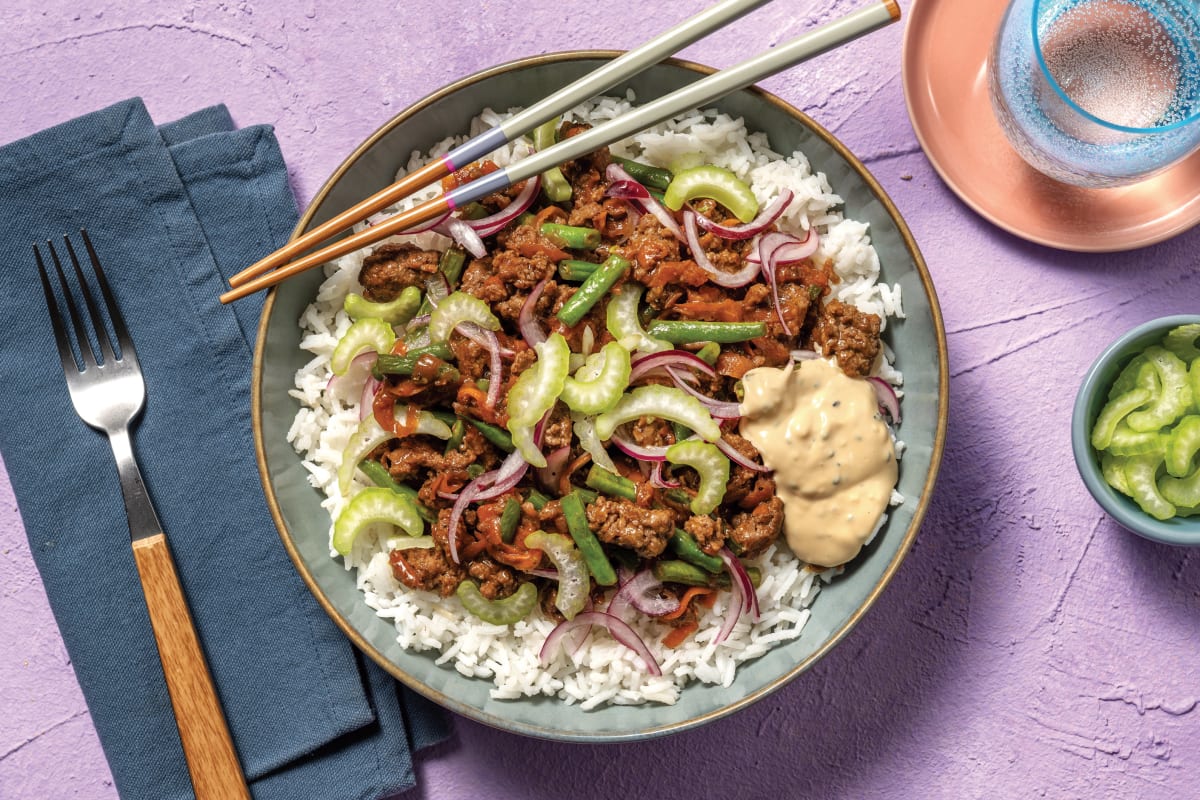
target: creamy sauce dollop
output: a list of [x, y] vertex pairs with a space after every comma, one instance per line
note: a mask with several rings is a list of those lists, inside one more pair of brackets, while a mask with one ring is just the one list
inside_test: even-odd
[[866, 380], [850, 378], [828, 360], [813, 359], [781, 369], [766, 367], [749, 370], [742, 378], [744, 393], [740, 433], [758, 449], [766, 465], [774, 470], [777, 494], [784, 503], [785, 533], [790, 548], [801, 561], [824, 567], [840, 566], [854, 558], [876, 527], [889, 502], [898, 474], [894, 443], [879, 413], [875, 391]]

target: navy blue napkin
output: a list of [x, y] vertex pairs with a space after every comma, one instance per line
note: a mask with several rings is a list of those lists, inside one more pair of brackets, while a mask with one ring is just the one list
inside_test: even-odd
[[283, 244], [297, 219], [284, 163], [270, 127], [235, 129], [226, 109], [217, 106], [158, 129], [139, 100], [127, 101], [0, 148], [0, 318], [4, 319], [0, 364], [0, 446], [40, 574], [123, 800], [182, 800], [192, 793], [132, 555], [114, 462], [106, 439], [83, 424], [70, 406], [32, 256], [31, 243], [88, 229], [137, 347], [147, 383], [147, 406], [134, 432], [135, 450], [171, 546], [241, 761], [256, 800], [375, 800], [413, 786], [412, 751], [442, 739], [447, 731], [440, 711], [364, 660], [328, 618], [300, 580], [278, 539], [259, 484], [250, 433], [249, 400], [252, 350], [261, 297], [223, 306], [217, 301], [228, 276]]

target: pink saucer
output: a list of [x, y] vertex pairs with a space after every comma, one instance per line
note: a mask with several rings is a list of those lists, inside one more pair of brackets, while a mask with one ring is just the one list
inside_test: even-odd
[[903, 60], [903, 85], [912, 125], [928, 158], [946, 183], [967, 204], [990, 222], [1024, 239], [1061, 249], [1085, 252], [1111, 252], [1140, 248], [1175, 236], [1200, 223], [1200, 153], [1196, 153], [1149, 180], [1127, 187], [1111, 189], [1085, 189], [1058, 183], [1029, 167], [1011, 148], [994, 117], [988, 93], [987, 59], [1008, 0], [912, 0], [904, 41]]

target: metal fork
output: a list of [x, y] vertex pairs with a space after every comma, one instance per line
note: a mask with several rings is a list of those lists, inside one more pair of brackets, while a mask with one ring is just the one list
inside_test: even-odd
[[[249, 792], [208, 670], [165, 535], [144, 484], [132, 448], [130, 426], [144, 406], [146, 388], [136, 351], [87, 232], [80, 234], [100, 293], [99, 303], [68, 235], [63, 238], [78, 286], [71, 287], [52, 241], [46, 243], [61, 292], [57, 294], [37, 243], [33, 248], [46, 298], [47, 306], [72, 403], [84, 423], [108, 435], [117, 465], [131, 536], [133, 551], [192, 783], [198, 800], [249, 800]], [[117, 340], [115, 349], [103, 320], [106, 315]], [[80, 361], [76, 360], [68, 328], [69, 319]]]

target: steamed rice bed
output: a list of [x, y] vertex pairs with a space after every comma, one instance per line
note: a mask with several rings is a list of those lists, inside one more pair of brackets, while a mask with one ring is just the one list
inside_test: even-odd
[[[393, 577], [384, 542], [391, 531], [369, 530], [359, 537], [343, 564], [357, 572], [357, 583], [368, 606], [395, 624], [398, 643], [407, 650], [438, 652], [435, 661], [466, 676], [492, 680], [494, 699], [512, 699], [529, 695], [552, 695], [588, 709], [602, 704], [673, 703], [689, 680], [730, 686], [738, 663], [759, 656], [778, 643], [798, 637], [823, 582], [833, 580], [838, 570], [815, 571], [802, 565], [779, 540], [758, 558], [745, 561], [761, 570], [762, 580], [757, 592], [762, 613], [757, 624], [741, 619], [729, 637], [718, 645], [713, 642], [732, 594], [720, 592], [713, 607], [701, 613], [699, 630], [675, 649], [662, 646], [661, 639], [670, 630], [636, 614], [628, 620], [659, 660], [663, 675], [650, 676], [636, 654], [598, 630], [572, 655], [562, 651], [546, 666], [539, 661], [539, 650], [557, 623], [537, 610], [510, 626], [490, 625], [467, 613], [458, 599], [407, 588]], [[802, 152], [785, 157], [771, 150], [765, 134], [747, 132], [742, 121], [711, 111], [687, 114], [610, 146], [611, 153], [661, 167], [686, 159], [728, 168], [748, 183], [764, 205], [786, 187], [796, 196], [776, 225], [781, 230], [801, 235], [812, 227], [821, 237], [814, 261], [829, 260], [838, 278], [830, 296], [881, 317], [902, 317], [900, 287], [879, 283], [879, 261], [864, 223], [844, 218], [836, 208], [842, 203], [822, 173], [814, 173]], [[288, 441], [303, 455], [311, 484], [325, 494], [322, 505], [335, 519], [349, 499], [339, 492], [337, 473], [347, 441], [359, 422], [357, 398], [339, 398], [327, 390], [332, 350], [351, 323], [341, 306], [347, 293], [361, 291], [357, 277], [367, 250], [346, 255], [325, 267], [327, 277], [299, 322], [304, 334], [301, 346], [315, 357], [298, 372], [292, 394], [302, 405], [288, 434]], [[565, 117], [597, 125], [631, 108], [632, 92], [624, 99], [604, 98], [578, 106]], [[449, 151], [467, 137], [444, 139], [428, 154], [413, 153], [407, 171]], [[532, 151], [522, 139], [490, 157], [502, 167]], [[433, 232], [388, 240], [407, 241], [424, 248], [443, 249], [450, 241]], [[471, 123], [473, 136], [508, 116], [487, 109]], [[881, 355], [872, 372], [899, 386], [900, 375]], [[406, 208], [435, 195], [438, 187], [430, 187], [404, 203]], [[360, 473], [351, 494], [369, 485]]]

